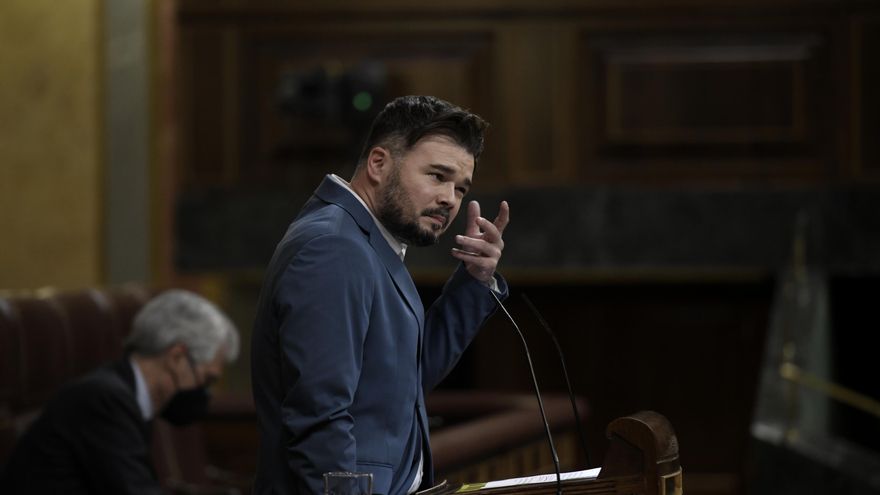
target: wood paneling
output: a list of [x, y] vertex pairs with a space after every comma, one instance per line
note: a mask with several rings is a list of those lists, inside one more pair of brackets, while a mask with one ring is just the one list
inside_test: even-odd
[[610, 49], [604, 52], [604, 94], [600, 95], [605, 103], [604, 141], [609, 145], [673, 145], [779, 142], [803, 142], [806, 136], [805, 66], [808, 51], [802, 46], [787, 47], [771, 46], [670, 46], [659, 48], [649, 40], [642, 47], [635, 49]]
[[[312, 188], [323, 174], [333, 170], [345, 176], [352, 171], [363, 137], [374, 114], [392, 96], [408, 94], [433, 94], [475, 111], [491, 121], [492, 109], [490, 59], [493, 39], [487, 32], [382, 30], [341, 27], [320, 29], [298, 26], [289, 29], [272, 27], [248, 28], [198, 24], [183, 30], [184, 61], [185, 124], [190, 136], [184, 155], [186, 181], [190, 187], [249, 184]], [[280, 102], [286, 81], [319, 73], [329, 81], [365, 67], [380, 72], [385, 87], [365, 117], [343, 109], [332, 118], [285, 111]], [[351, 105], [351, 101], [339, 101], [340, 105]]]
[[[588, 441], [594, 462], [599, 464], [607, 446], [602, 426], [621, 411], [639, 409], [660, 410], [673, 424], [682, 447], [680, 461], [695, 483], [688, 493], [741, 493], [751, 418], [770, 305], [772, 286], [767, 279], [724, 283], [630, 283], [551, 285], [547, 286], [518, 284], [505, 304], [526, 336], [542, 392], [563, 392], [565, 387], [555, 349], [517, 293], [525, 292], [548, 321], [562, 345], [575, 394], [586, 396], [589, 402]], [[528, 390], [532, 388], [523, 349], [509, 322], [501, 313], [494, 315], [466, 353], [450, 380], [462, 380], [461, 374], [471, 373], [476, 387], [491, 390]]]
[[860, 137], [861, 173], [867, 178], [880, 179], [880, 88], [880, 37], [880, 19], [875, 19], [862, 24], [858, 61], [861, 68], [861, 77], [859, 83], [861, 100], [858, 110], [861, 116]]
[[582, 175], [589, 180], [654, 180], [663, 176], [682, 180], [708, 178], [734, 180], [769, 177], [820, 178], [835, 166], [829, 153], [836, 139], [827, 123], [833, 116], [826, 110], [832, 94], [823, 74], [828, 73], [827, 40], [821, 33], [789, 35], [768, 32], [692, 33], [678, 34], [672, 29], [666, 33], [625, 32], [600, 35], [587, 32], [583, 34], [580, 63], [583, 75], [579, 117], [590, 121], [579, 126], [587, 131], [582, 137]]
[[[735, 2], [731, 0], [654, 2], [569, 1], [457, 2], [441, 6], [414, 4], [396, 0], [372, 0], [362, 3], [332, 2], [315, 5], [267, 0], [258, 2], [182, 0], [178, 18], [184, 34], [182, 69], [206, 74], [191, 93], [188, 129], [194, 149], [187, 167], [217, 184], [311, 181], [322, 170], [341, 168], [351, 158], [338, 149], [353, 147], [356, 132], [327, 125], [292, 123], [278, 118], [273, 100], [279, 77], [290, 70], [320, 67], [350, 68], [366, 60], [379, 60], [392, 72], [387, 94], [434, 93], [476, 110], [493, 121], [480, 182], [485, 187], [583, 182], [670, 183], [813, 182], [871, 176], [878, 152], [869, 138], [876, 129], [874, 55], [878, 51], [876, 11], [872, 2], [809, 1]], [[323, 139], [330, 152], [316, 153], [313, 145]], [[209, 30], [228, 30], [209, 43]], [[224, 100], [201, 105], [213, 95]], [[215, 120], [235, 120], [233, 126]]]
[[804, 183], [870, 175], [879, 154], [869, 137], [876, 128], [876, 84], [877, 21], [854, 8], [822, 1], [800, 6], [784, 3], [735, 7], [727, 2], [713, 2], [696, 12], [688, 12], [685, 1], [659, 15], [656, 4], [639, 1], [617, 11], [598, 1], [574, 7], [565, 2], [511, 4], [506, 8], [484, 2], [468, 8], [443, 10], [379, 1], [346, 9], [338, 4], [307, 8], [275, 2], [208, 4], [191, 0], [181, 5], [183, 116], [186, 139], [181, 148], [190, 185], [311, 185], [327, 170], [349, 173], [365, 126], [286, 116], [279, 110], [278, 95], [286, 76], [318, 69], [334, 75], [371, 62], [386, 73], [385, 98], [406, 94], [435, 94], [478, 112], [492, 123], [480, 174], [481, 186], [581, 183]]
[[236, 90], [239, 80], [237, 72], [238, 58], [237, 32], [230, 27], [202, 26], [195, 29], [182, 30], [180, 43], [182, 48], [180, 60], [181, 102], [180, 110], [184, 137], [181, 142], [182, 169], [179, 177], [185, 187], [204, 186], [233, 183], [237, 179], [239, 130], [240, 126], [238, 109], [241, 104], [240, 96]]
[[491, 132], [488, 139], [503, 140], [503, 178], [508, 182], [533, 185], [563, 181], [572, 176], [576, 166], [571, 145], [575, 138], [572, 122], [574, 109], [568, 102], [574, 89], [574, 68], [571, 62], [575, 46], [573, 42], [574, 31], [568, 27], [544, 23], [513, 23], [499, 30], [497, 70], [499, 83], [497, 88], [500, 107], [504, 109], [501, 120], [495, 124], [497, 132]]

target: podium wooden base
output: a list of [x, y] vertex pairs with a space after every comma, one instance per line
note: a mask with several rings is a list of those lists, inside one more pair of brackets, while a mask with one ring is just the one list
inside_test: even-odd
[[[606, 431], [610, 446], [598, 478], [562, 481], [561, 486], [562, 493], [574, 495], [683, 495], [682, 470], [679, 462], [678, 443], [671, 425], [665, 417], [653, 411], [644, 411], [616, 419], [609, 424]], [[496, 495], [511, 494], [534, 495], [551, 495], [557, 493], [557, 482], [550, 482], [490, 488], [483, 483], [463, 485], [444, 482], [430, 489], [418, 493], [425, 495], [442, 495], [454, 493], [471, 493], [475, 495]]]

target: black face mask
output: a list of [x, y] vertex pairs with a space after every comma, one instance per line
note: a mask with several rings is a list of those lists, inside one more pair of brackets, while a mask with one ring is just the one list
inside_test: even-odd
[[201, 386], [193, 389], [181, 390], [175, 394], [161, 413], [160, 416], [175, 426], [181, 426], [186, 425], [201, 419], [206, 415], [208, 405], [210, 398], [210, 393], [207, 386]]
[[[210, 393], [208, 389], [208, 382], [195, 388], [191, 389], [180, 390], [174, 394], [164, 409], [160, 413], [161, 417], [176, 426], [183, 426], [194, 422], [201, 419], [206, 415], [208, 404], [210, 400]], [[194, 377], [197, 379], [196, 367], [194, 359], [187, 353], [186, 358]]]

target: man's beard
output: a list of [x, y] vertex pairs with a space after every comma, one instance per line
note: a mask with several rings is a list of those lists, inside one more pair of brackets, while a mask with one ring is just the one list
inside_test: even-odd
[[430, 230], [422, 228], [417, 221], [421, 217], [407, 218], [404, 209], [412, 206], [410, 199], [400, 185], [399, 168], [395, 168], [389, 177], [389, 181], [386, 185], [381, 194], [377, 213], [377, 217], [388, 231], [395, 237], [408, 245], [420, 247], [428, 246], [438, 243], [440, 235], [449, 222], [450, 209], [446, 208], [429, 209], [421, 212], [421, 216], [439, 215], [446, 219], [441, 227], [435, 227]]

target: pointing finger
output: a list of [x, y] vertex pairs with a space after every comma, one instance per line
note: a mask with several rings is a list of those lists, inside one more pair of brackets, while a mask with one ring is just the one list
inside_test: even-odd
[[465, 231], [465, 235], [472, 237], [476, 237], [480, 234], [480, 230], [477, 221], [480, 216], [480, 206], [478, 202], [474, 200], [469, 203], [468, 206], [467, 222]]
[[499, 209], [499, 214], [493, 222], [499, 232], [499, 234], [503, 232], [509, 222], [510, 214], [508, 201], [501, 201]]

